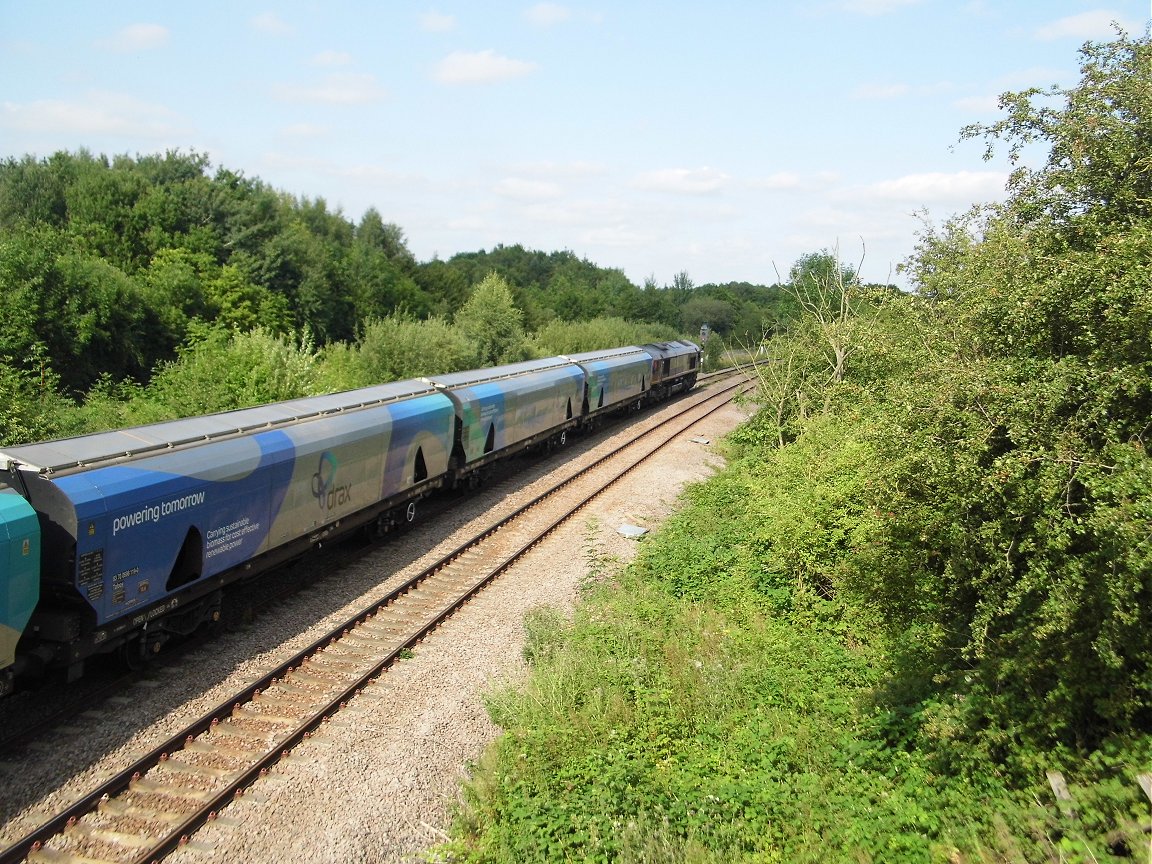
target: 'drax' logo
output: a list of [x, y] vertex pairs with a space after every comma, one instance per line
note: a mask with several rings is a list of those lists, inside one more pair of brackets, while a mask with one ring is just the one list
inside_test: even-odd
[[338, 461], [332, 452], [326, 451], [321, 454], [317, 472], [312, 476], [312, 493], [322, 511], [327, 511], [336, 506], [340, 506], [349, 502], [351, 498], [351, 484], [337, 485]]

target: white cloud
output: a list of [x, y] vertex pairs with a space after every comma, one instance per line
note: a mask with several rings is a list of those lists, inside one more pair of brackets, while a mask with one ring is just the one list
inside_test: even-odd
[[533, 228], [545, 224], [564, 226], [566, 234], [580, 230], [595, 230], [602, 226], [623, 225], [639, 223], [649, 227], [655, 223], [654, 218], [647, 218], [647, 214], [639, 213], [631, 202], [619, 200], [608, 190], [600, 190], [584, 197], [566, 197], [562, 208], [549, 203], [526, 207], [525, 214]]
[[479, 216], [467, 216], [463, 217], [457, 217], [450, 219], [445, 223], [445, 227], [455, 231], [464, 232], [484, 232], [488, 227], [490, 223], [488, 218]]
[[422, 180], [415, 175], [400, 173], [380, 165], [368, 163], [355, 163], [349, 164], [308, 156], [272, 151], [264, 154], [263, 160], [266, 165], [277, 170], [299, 171], [325, 177], [353, 179], [359, 186], [370, 184], [377, 186], [396, 187], [404, 185], [414, 187], [422, 184]]
[[554, 26], [568, 21], [571, 17], [571, 12], [567, 7], [554, 3], [542, 2], [536, 4], [525, 11], [525, 16], [533, 25], [544, 27]]
[[617, 249], [650, 247], [657, 239], [657, 235], [649, 231], [641, 231], [630, 225], [618, 225], [598, 228], [584, 232], [580, 238], [584, 243]]
[[26, 103], [4, 102], [0, 108], [0, 125], [20, 132], [51, 133], [63, 133], [80, 136], [108, 135], [133, 138], [160, 139], [189, 134], [189, 130], [176, 114], [164, 106], [145, 102], [120, 94], [95, 92], [88, 94], [82, 102], [69, 102], [61, 100], [42, 100]]
[[545, 161], [537, 161], [518, 164], [513, 169], [519, 173], [535, 176], [567, 178], [574, 179], [601, 176], [606, 172], [603, 164], [585, 161], [576, 161], [564, 163]]
[[283, 36], [293, 33], [293, 28], [285, 22], [276, 14], [272, 12], [266, 12], [251, 18], [249, 22], [251, 27], [259, 32], [269, 35]]
[[890, 180], [880, 181], [847, 193], [850, 198], [877, 198], [886, 200], [907, 202], [919, 206], [936, 203], [949, 205], [963, 202], [962, 206], [979, 201], [1001, 198], [1007, 179], [1006, 173], [993, 171], [963, 171], [951, 173], [935, 172], [908, 175]]
[[793, 172], [777, 172], [764, 178], [753, 181], [751, 185], [756, 188], [776, 190], [791, 189], [796, 189], [801, 187], [803, 183], [802, 178], [797, 174]]
[[285, 101], [298, 101], [348, 105], [369, 103], [382, 100], [388, 96], [387, 90], [380, 85], [374, 76], [367, 74], [342, 74], [328, 76], [323, 82], [312, 86], [283, 86], [278, 88], [277, 95]]
[[119, 31], [113, 38], [102, 43], [106, 47], [113, 51], [120, 53], [128, 53], [145, 50], [151, 50], [162, 47], [168, 43], [170, 34], [168, 28], [158, 24], [141, 23], [128, 26]]
[[423, 30], [430, 32], [445, 32], [454, 29], [456, 25], [456, 20], [454, 16], [439, 13], [435, 11], [431, 11], [420, 16], [420, 25]]
[[729, 182], [729, 176], [715, 169], [706, 167], [697, 169], [667, 169], [649, 172], [640, 175], [631, 183], [634, 187], [647, 190], [670, 192], [682, 194], [710, 194], [718, 191]]
[[839, 5], [842, 10], [852, 13], [873, 16], [888, 14], [907, 6], [917, 5], [921, 0], [844, 0]]
[[503, 179], [492, 188], [496, 195], [506, 198], [522, 201], [530, 201], [551, 200], [560, 197], [562, 193], [562, 189], [559, 184], [552, 182], [511, 177]]
[[497, 54], [492, 49], [479, 52], [454, 52], [443, 59], [437, 68], [436, 79], [444, 83], [455, 84], [486, 83], [520, 77], [530, 74], [539, 68], [536, 63], [511, 59]]
[[[1107, 10], [1094, 10], [1062, 18], [1041, 27], [1034, 32], [1034, 38], [1041, 41], [1052, 41], [1064, 38], [1072, 38], [1084, 40], [1093, 39], [1109, 39], [1113, 34], [1112, 22], [1116, 21], [1124, 26], [1120, 14]], [[1125, 28], [1132, 32], [1139, 29], [1129, 25]]]
[[352, 56], [348, 53], [329, 50], [316, 53], [310, 60], [310, 65], [323, 67], [342, 66], [350, 65], [352, 62]]

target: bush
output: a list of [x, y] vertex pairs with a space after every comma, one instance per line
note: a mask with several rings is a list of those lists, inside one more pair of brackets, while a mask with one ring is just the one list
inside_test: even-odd
[[674, 329], [663, 325], [630, 322], [620, 318], [601, 318], [584, 321], [552, 321], [539, 330], [531, 339], [534, 352], [539, 357], [563, 355], [671, 340], [679, 338]]
[[462, 334], [442, 319], [416, 320], [403, 314], [397, 314], [368, 322], [356, 344], [338, 343], [324, 350], [319, 370], [319, 376], [322, 388], [328, 391], [347, 390], [393, 381], [451, 372], [466, 369], [473, 358], [473, 353]]

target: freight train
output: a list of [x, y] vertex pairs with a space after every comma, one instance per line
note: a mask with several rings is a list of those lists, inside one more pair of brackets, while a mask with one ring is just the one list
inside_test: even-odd
[[663, 399], [694, 386], [702, 353], [694, 342], [672, 341], [553, 358], [385, 384], [357, 390], [0, 450], [0, 696], [53, 673], [74, 681], [94, 655], [117, 652], [133, 663], [159, 652], [167, 641], [219, 618], [223, 596], [230, 585], [273, 568], [338, 535], [360, 528], [381, 532], [414, 520], [417, 502], [437, 489], [474, 485], [492, 463], [526, 448], [564, 443], [569, 432], [591, 427], [602, 417]]

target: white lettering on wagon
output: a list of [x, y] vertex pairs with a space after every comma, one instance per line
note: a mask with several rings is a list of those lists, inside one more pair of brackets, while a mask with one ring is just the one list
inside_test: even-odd
[[141, 525], [150, 522], [158, 522], [163, 518], [175, 513], [203, 504], [206, 492], [200, 491], [143, 508], [131, 513], [116, 517], [113, 521], [113, 536], [123, 530]]
[[245, 536], [259, 531], [261, 527], [259, 522], [254, 523], [246, 516], [227, 525], [209, 530], [207, 536], [206, 557], [210, 558], [239, 547], [242, 543]]

